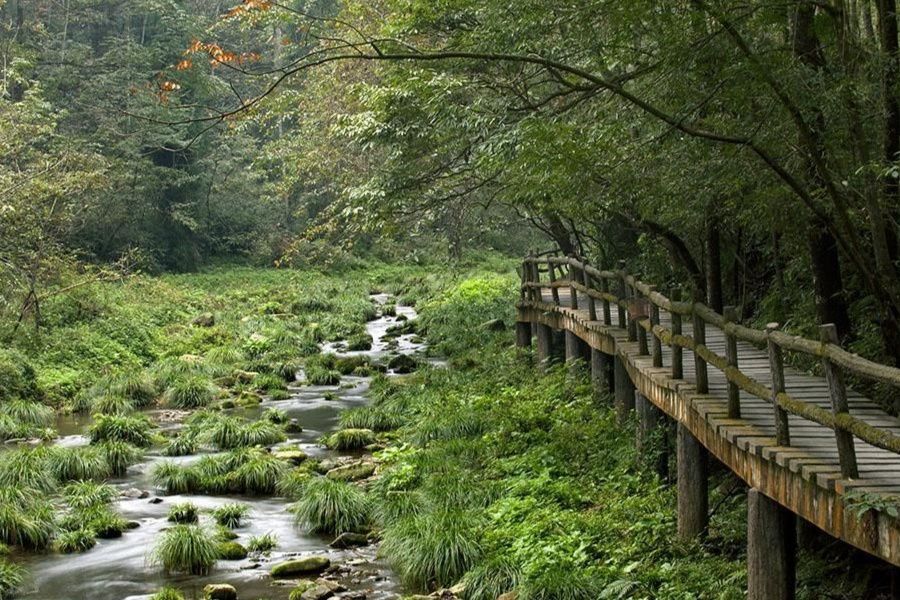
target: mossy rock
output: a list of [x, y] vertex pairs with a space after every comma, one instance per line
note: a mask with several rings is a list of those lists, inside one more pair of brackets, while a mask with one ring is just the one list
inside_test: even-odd
[[214, 314], [209, 312], [207, 312], [199, 315], [192, 320], [192, 325], [200, 327], [212, 327], [215, 325], [216, 321]]
[[290, 593], [289, 600], [303, 600], [302, 596], [306, 592], [316, 587], [316, 583], [308, 580], [304, 580], [299, 583]]
[[228, 584], [208, 584], [203, 588], [204, 598], [206, 600], [237, 600], [237, 590], [232, 586]]
[[376, 467], [374, 463], [364, 462], [342, 466], [332, 469], [325, 474], [331, 479], [342, 481], [355, 481], [367, 478], [374, 474]]
[[278, 459], [287, 461], [297, 465], [301, 464], [308, 459], [308, 455], [300, 449], [291, 449], [289, 450], [280, 450], [273, 452], [273, 456]]
[[287, 433], [299, 433], [303, 432], [303, 428], [298, 419], [292, 417], [284, 426], [284, 431]]
[[217, 408], [222, 409], [233, 409], [237, 406], [233, 399], [225, 399], [220, 402], [217, 406]]
[[259, 405], [263, 401], [260, 395], [254, 392], [247, 392], [245, 391], [240, 394], [236, 401], [236, 405], [243, 407], [250, 407]]
[[222, 560], [241, 560], [246, 558], [248, 554], [247, 549], [239, 543], [232, 541], [224, 542], [219, 545], [219, 555]]
[[329, 544], [331, 547], [339, 549], [346, 549], [365, 546], [369, 544], [368, 536], [364, 534], [351, 532], [344, 532]]
[[259, 373], [254, 371], [236, 370], [233, 373], [234, 378], [238, 381], [242, 383], [248, 383], [252, 382], [255, 377], [259, 375]]
[[409, 355], [401, 354], [390, 359], [387, 366], [390, 369], [396, 373], [401, 374], [405, 374], [410, 373], [416, 370], [418, 366], [416, 359]]
[[299, 577], [318, 574], [328, 568], [331, 563], [330, 559], [324, 556], [311, 556], [303, 558], [291, 560], [275, 565], [271, 568], [270, 574], [275, 578], [287, 578], [299, 576]]

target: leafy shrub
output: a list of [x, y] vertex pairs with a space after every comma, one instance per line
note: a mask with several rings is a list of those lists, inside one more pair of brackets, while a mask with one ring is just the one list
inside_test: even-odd
[[148, 374], [142, 371], [132, 371], [117, 376], [111, 383], [110, 388], [110, 392], [128, 399], [134, 407], [142, 408], [148, 406], [153, 403], [157, 396], [157, 390], [153, 380]]
[[169, 508], [167, 515], [167, 521], [180, 524], [190, 524], [197, 523], [199, 519], [199, 510], [195, 504], [187, 502], [173, 505]]
[[361, 449], [370, 444], [375, 443], [375, 435], [373, 431], [369, 429], [361, 429], [350, 428], [346, 429], [342, 429], [328, 437], [325, 444], [331, 449], [342, 451], [348, 451]]
[[173, 407], [183, 409], [192, 409], [206, 407], [215, 400], [218, 390], [208, 378], [202, 375], [192, 375], [176, 378], [165, 391], [164, 398], [166, 404]]
[[345, 532], [365, 530], [370, 520], [371, 508], [365, 492], [355, 485], [322, 477], [316, 477], [307, 482], [303, 493], [291, 509], [298, 523], [313, 533], [324, 533], [339, 534]]
[[205, 374], [206, 370], [203, 362], [193, 358], [189, 359], [186, 357], [169, 357], [155, 363], [151, 370], [151, 374], [155, 388], [161, 390], [168, 388], [171, 384], [177, 380]]
[[194, 575], [206, 575], [215, 564], [219, 553], [217, 545], [208, 532], [198, 525], [176, 525], [163, 531], [161, 538], [156, 545], [151, 556], [152, 562], [163, 567], [166, 572], [182, 572]]
[[97, 415], [89, 431], [92, 443], [97, 443], [114, 441], [125, 442], [141, 448], [147, 448], [152, 445], [153, 437], [151, 432], [153, 425], [145, 415]]
[[212, 515], [217, 524], [233, 529], [241, 526], [242, 522], [250, 513], [249, 505], [237, 503], [228, 503], [216, 508], [212, 511]]
[[13, 398], [20, 398], [28, 400], [36, 399], [39, 395], [35, 371], [23, 355], [13, 350], [0, 348], [0, 400], [7, 400]]
[[55, 541], [54, 545], [57, 551], [61, 553], [69, 553], [84, 552], [93, 548], [96, 544], [95, 534], [92, 530], [86, 529], [79, 529], [72, 531], [66, 531], [60, 534]]

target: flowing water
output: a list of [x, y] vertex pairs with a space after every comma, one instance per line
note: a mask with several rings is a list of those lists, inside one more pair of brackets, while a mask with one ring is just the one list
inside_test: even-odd
[[[349, 589], [366, 591], [367, 600], [386, 600], [400, 596], [400, 586], [386, 565], [376, 557], [373, 546], [351, 550], [332, 550], [328, 545], [332, 538], [307, 534], [294, 525], [284, 499], [250, 497], [183, 495], [161, 496], [162, 502], [156, 503], [157, 494], [150, 480], [150, 471], [160, 460], [195, 461], [199, 455], [171, 458], [150, 451], [143, 462], [130, 468], [126, 477], [111, 482], [125, 493], [149, 492], [149, 498], [121, 497], [116, 506], [125, 519], [141, 524], [138, 528], [128, 531], [119, 539], [102, 540], [89, 552], [71, 555], [49, 554], [25, 557], [22, 561], [32, 575], [22, 597], [46, 600], [135, 600], [145, 598], [165, 585], [177, 586], [190, 598], [202, 598], [202, 586], [211, 583], [228, 583], [234, 585], [241, 600], [256, 599], [283, 600], [288, 596], [294, 584], [272, 580], [268, 575], [269, 566], [294, 555], [326, 554], [334, 563], [351, 567], [339, 581]], [[234, 531], [240, 536], [236, 541], [244, 543], [252, 536], [274, 532], [279, 544], [268, 558], [220, 561], [208, 576], [168, 576], [158, 567], [150, 564], [148, 557], [161, 531], [168, 526], [167, 513], [170, 505], [181, 502], [192, 502], [204, 511], [234, 500], [250, 505], [251, 514], [246, 524]], [[360, 377], [344, 377], [340, 386], [290, 386], [290, 399], [278, 401], [265, 400], [259, 407], [236, 412], [250, 419], [257, 418], [267, 407], [279, 407], [301, 423], [303, 432], [289, 435], [284, 445], [299, 446], [312, 457], [338, 456], [317, 443], [321, 436], [337, 429], [339, 413], [344, 409], [365, 404], [370, 380]], [[390, 353], [383, 338], [388, 328], [404, 318], [415, 318], [413, 308], [397, 306], [398, 318], [382, 316], [366, 325], [374, 341], [372, 350], [345, 353], [367, 355], [373, 362], [384, 361]], [[90, 423], [89, 417], [60, 417], [60, 445], [77, 445], [89, 443], [84, 434]], [[408, 354], [421, 350], [423, 345], [409, 334], [399, 338], [398, 352]], [[372, 300], [382, 305], [389, 298], [384, 295], [375, 295]], [[340, 347], [328, 343], [323, 351], [334, 351]], [[150, 416], [160, 416], [162, 411], [149, 411]], [[164, 428], [178, 425], [162, 424]]]

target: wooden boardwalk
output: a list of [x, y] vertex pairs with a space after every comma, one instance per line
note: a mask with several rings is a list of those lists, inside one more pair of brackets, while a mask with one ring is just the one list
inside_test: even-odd
[[[628, 329], [618, 327], [617, 308], [625, 302], [607, 299], [606, 283], [601, 294], [585, 289], [576, 293], [578, 308], [571, 308], [571, 293], [566, 280], [554, 278], [550, 267], [550, 282], [542, 284], [535, 265], [533, 278], [523, 277], [523, 297], [518, 307], [519, 345], [531, 345], [532, 333], [538, 337], [538, 356], [545, 360], [552, 343], [551, 330], [567, 332], [573, 342], [567, 342], [566, 358], [584, 358], [593, 366], [594, 378], [611, 387], [612, 363], [619, 362], [617, 373], [627, 373], [632, 390], [684, 427], [706, 450], [731, 469], [755, 491], [834, 536], [900, 567], [900, 523], [884, 510], [900, 496], [900, 456], [894, 451], [854, 439], [858, 477], [849, 478], [842, 475], [835, 429], [793, 414], [787, 416], [790, 437], [788, 445], [778, 444], [774, 402], [739, 389], [740, 417], [730, 419], [728, 405], [729, 380], [721, 370], [707, 364], [708, 392], [698, 393], [695, 354], [685, 346], [683, 353], [683, 377], [675, 379], [672, 372], [673, 348], [662, 343], [662, 366], [654, 366], [654, 359], [638, 341], [629, 341]], [[785, 366], [784, 387], [791, 397], [827, 411], [834, 411], [832, 391], [826, 379]], [[878, 429], [900, 437], [900, 421], [849, 387], [846, 396], [850, 416]], [[737, 341], [737, 357], [741, 373], [765, 386], [773, 385], [770, 353], [749, 343]], [[726, 356], [726, 334], [721, 329], [705, 326], [705, 347], [720, 356]], [[870, 509], [861, 516], [847, 507], [862, 494]], [[671, 330], [673, 313], [659, 309], [656, 324]], [[612, 305], [612, 317], [607, 323], [600, 314], [600, 297]], [[695, 338], [690, 317], [682, 324], [682, 335]], [[679, 502], [689, 503], [689, 495], [683, 498], [679, 487]], [[588, 306], [595, 301], [594, 316], [592, 320]], [[750, 597], [766, 597], [758, 591]], [[706, 509], [704, 488], [702, 511]], [[598, 366], [606, 372], [597, 374]], [[650, 343], [654, 342], [651, 326]]]

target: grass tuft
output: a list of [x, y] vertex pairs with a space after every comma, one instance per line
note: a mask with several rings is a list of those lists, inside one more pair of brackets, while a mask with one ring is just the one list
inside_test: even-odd
[[313, 533], [325, 533], [336, 534], [365, 530], [370, 522], [371, 507], [365, 492], [355, 485], [322, 477], [316, 477], [306, 482], [303, 494], [291, 509], [298, 523]]
[[160, 566], [168, 573], [175, 573], [180, 572], [195, 575], [206, 575], [215, 564], [218, 556], [218, 545], [210, 534], [203, 528], [197, 525], [188, 525], [180, 524], [164, 530], [151, 555], [151, 561]]
[[238, 503], [229, 503], [218, 507], [212, 511], [212, 515], [217, 524], [232, 529], [240, 527], [250, 512], [249, 505]]

